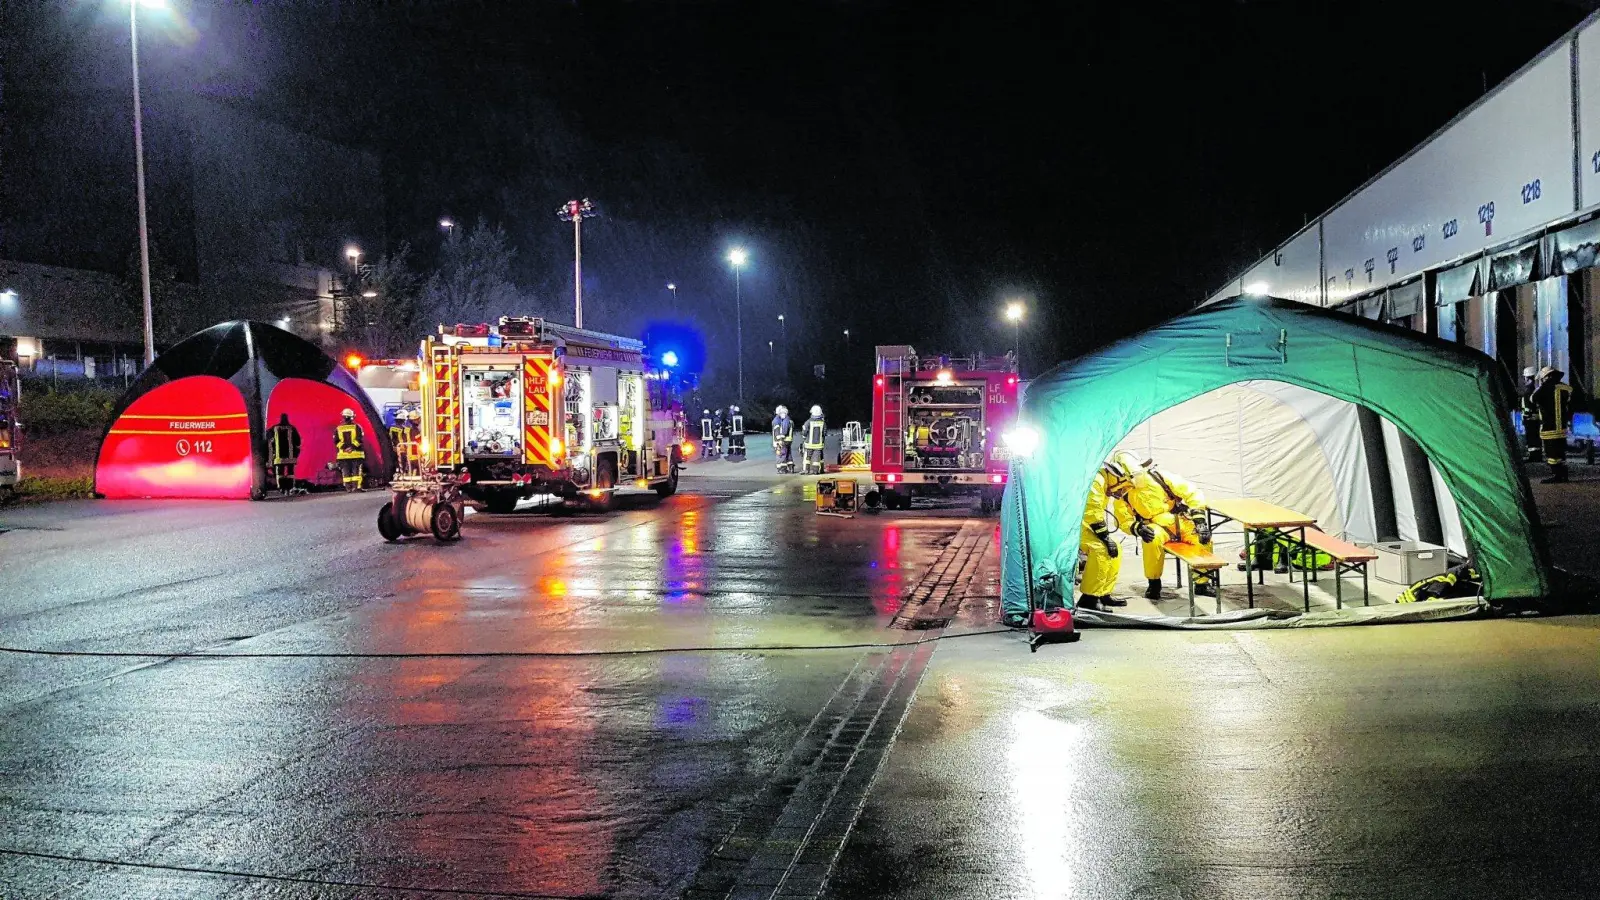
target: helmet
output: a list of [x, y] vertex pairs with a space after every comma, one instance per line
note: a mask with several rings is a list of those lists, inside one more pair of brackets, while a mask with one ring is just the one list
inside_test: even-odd
[[1525, 378], [1535, 378], [1537, 370], [1532, 366], [1527, 366], [1522, 371], [1522, 376]]
[[730, 411], [733, 413], [740, 413], [740, 408], [735, 405], [730, 407]]
[[1124, 450], [1116, 452], [1104, 462], [1102, 469], [1110, 478], [1114, 482], [1124, 482], [1129, 481], [1144, 468], [1132, 453]]
[[703, 415], [710, 415], [710, 410], [708, 409], [703, 409], [702, 414]]
[[346, 420], [353, 420], [355, 416], [354, 410], [346, 408], [341, 411], [341, 417]]
[[1539, 380], [1543, 381], [1552, 377], [1558, 379], [1564, 374], [1561, 370], [1551, 366], [1545, 366], [1539, 371], [1538, 376]]
[[810, 409], [810, 415], [814, 417], [822, 417], [823, 411], [820, 405], [813, 405]]
[[421, 417], [420, 409], [413, 408], [405, 412], [405, 416], [408, 421], [420, 421]]
[[781, 417], [786, 417], [788, 414], [787, 406], [779, 405], [775, 409], [775, 415]]

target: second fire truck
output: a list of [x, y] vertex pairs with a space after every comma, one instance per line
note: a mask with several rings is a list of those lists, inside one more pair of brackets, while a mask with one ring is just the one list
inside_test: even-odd
[[1010, 455], [1001, 437], [1017, 420], [1019, 383], [1014, 358], [977, 356], [963, 357], [918, 354], [910, 345], [878, 346], [873, 391], [871, 466], [877, 500], [890, 509], [909, 509], [912, 496], [928, 494], [976, 494], [985, 513], [997, 511], [1008, 476]]
[[683, 453], [683, 417], [666, 374], [649, 366], [642, 341], [553, 323], [537, 318], [503, 317], [498, 324], [444, 326], [423, 344], [421, 361], [422, 458], [438, 475], [460, 481], [463, 493], [493, 512], [512, 512], [519, 500], [544, 495], [606, 509], [620, 490], [651, 490], [664, 497], [676, 492]]

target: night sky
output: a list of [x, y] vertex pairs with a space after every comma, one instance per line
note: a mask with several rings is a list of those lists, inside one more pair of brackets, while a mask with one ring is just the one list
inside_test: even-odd
[[[212, 96], [269, 119], [382, 154], [386, 245], [410, 240], [427, 266], [441, 215], [502, 223], [519, 251], [517, 279], [530, 293], [555, 299], [570, 291], [570, 234], [553, 217], [560, 201], [588, 195], [607, 213], [586, 232], [586, 288], [641, 319], [674, 280], [693, 314], [712, 320], [730, 313], [732, 284], [721, 258], [734, 241], [748, 247], [746, 353], [776, 336], [775, 312], [788, 313], [796, 367], [855, 358], [834, 346], [849, 326], [855, 348], [907, 341], [929, 349], [1005, 349], [1010, 336], [997, 317], [1002, 297], [1024, 295], [1034, 302], [1025, 350], [1031, 370], [1183, 310], [1415, 144], [1582, 19], [1595, 3], [1522, 0], [1471, 4], [1386, 2], [994, 3], [794, 2], [189, 3], [174, 0], [189, 27], [146, 37], [149, 91]], [[13, 173], [50, 167], [48, 148], [18, 140], [37, 111], [82, 97], [126, 103], [126, 34], [121, 2], [1, 0], [6, 204], [52, 204], [54, 187], [20, 183]], [[74, 200], [48, 245], [0, 232], [0, 255], [71, 264], [85, 256], [72, 237], [95, 204]], [[83, 131], [119, 165], [128, 151], [125, 121]], [[131, 200], [106, 190], [100, 220], [131, 214]]]

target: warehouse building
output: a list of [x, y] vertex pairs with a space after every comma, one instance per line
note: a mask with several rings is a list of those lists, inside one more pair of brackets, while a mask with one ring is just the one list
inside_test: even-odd
[[1593, 15], [1418, 146], [1217, 290], [1208, 303], [1239, 294], [1260, 293], [1338, 309], [1360, 317], [1396, 323], [1482, 350], [1516, 373], [1526, 366], [1554, 365], [1564, 370], [1582, 395], [1595, 396], [1600, 357], [1595, 308], [1600, 298], [1600, 116], [1600, 16]]

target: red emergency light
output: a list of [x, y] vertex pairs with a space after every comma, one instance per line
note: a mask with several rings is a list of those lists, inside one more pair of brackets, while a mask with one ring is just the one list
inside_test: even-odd
[[1008, 386], [1014, 386], [1017, 384], [1018, 380], [1017, 376], [1013, 375], [1007, 377], [1007, 382], [1006, 382]]
[[1002, 474], [991, 474], [989, 478], [991, 484], [1004, 484], [1006, 480], [1006, 475]]
[[882, 389], [885, 383], [884, 378], [880, 375], [875, 378], [875, 388]]
[[901, 477], [898, 473], [886, 473], [886, 482], [893, 483], [899, 481]]
[[364, 361], [363, 357], [359, 354], [355, 353], [350, 353], [345, 358], [345, 363], [348, 368], [353, 371], [358, 371], [361, 367]]

